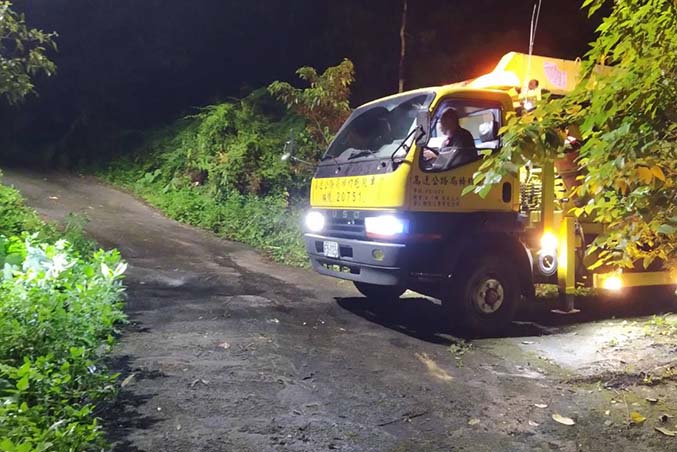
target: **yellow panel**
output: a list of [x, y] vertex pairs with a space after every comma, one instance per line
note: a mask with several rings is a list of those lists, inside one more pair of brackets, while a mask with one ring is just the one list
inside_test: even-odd
[[[539, 88], [561, 95], [571, 92], [577, 84], [580, 78], [581, 65], [579, 61], [566, 60], [557, 58], [538, 56], [514, 52], [510, 52], [502, 57], [495, 69], [491, 72], [468, 82], [467, 86], [475, 88], [498, 88], [505, 89], [523, 87], [532, 79], [539, 80]], [[596, 73], [608, 73], [611, 68], [597, 65]]]
[[366, 209], [389, 208], [401, 208], [405, 207], [407, 181], [410, 170], [410, 162], [405, 162], [395, 171], [390, 173], [361, 176], [356, 176], [329, 178], [313, 178], [311, 186], [311, 206], [315, 207], [338, 208], [362, 208]]
[[619, 277], [623, 287], [655, 286], [658, 285], [677, 285], [677, 278], [668, 271], [664, 271], [660, 272], [654, 272], [620, 273], [593, 274], [593, 284], [595, 288], [603, 288], [605, 279], [612, 277]]
[[605, 225], [601, 223], [585, 222], [580, 222], [582, 230], [586, 234], [596, 234], [598, 235], [604, 233], [605, 229]]
[[558, 240], [559, 249], [558, 250], [558, 282], [560, 291], [572, 295], [575, 291], [576, 264], [575, 253], [576, 246], [575, 219], [571, 217], [566, 217], [561, 221]]
[[496, 184], [486, 197], [482, 198], [476, 194], [461, 195], [464, 188], [472, 184], [473, 175], [478, 169], [482, 162], [478, 161], [451, 170], [437, 173], [426, 172], [417, 167], [411, 169], [410, 186], [407, 195], [408, 205], [412, 211], [443, 212], [511, 211], [517, 210], [519, 201], [519, 185], [516, 177], [507, 178], [503, 181], [512, 184], [512, 199], [508, 202], [504, 202], [502, 198], [502, 189], [503, 183]]
[[498, 103], [503, 107], [504, 114], [513, 110], [513, 102], [509, 94], [503, 91], [487, 89], [473, 89], [466, 87], [461, 84], [453, 84], [440, 87], [436, 89], [437, 95], [431, 107], [431, 111], [435, 109], [440, 102], [446, 98], [450, 97], [462, 99], [467, 99], [491, 101]]

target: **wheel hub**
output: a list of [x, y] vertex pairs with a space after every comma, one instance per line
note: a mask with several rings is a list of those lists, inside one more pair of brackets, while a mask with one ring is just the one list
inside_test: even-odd
[[487, 314], [492, 314], [499, 310], [504, 300], [504, 290], [502, 285], [498, 280], [491, 278], [487, 278], [479, 284], [473, 296], [473, 300], [476, 307], [480, 312]]

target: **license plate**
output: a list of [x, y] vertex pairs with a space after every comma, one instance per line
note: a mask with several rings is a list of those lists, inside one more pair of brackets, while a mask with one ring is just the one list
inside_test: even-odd
[[332, 258], [339, 258], [339, 245], [337, 242], [329, 241], [324, 241], [323, 244], [323, 252], [324, 256]]

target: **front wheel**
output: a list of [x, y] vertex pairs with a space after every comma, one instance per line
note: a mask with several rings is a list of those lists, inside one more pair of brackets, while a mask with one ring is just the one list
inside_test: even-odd
[[482, 336], [502, 334], [510, 324], [514, 317], [519, 304], [521, 294], [518, 277], [513, 265], [507, 260], [499, 256], [486, 256], [472, 260], [469, 264], [465, 264], [454, 276], [451, 285], [442, 298], [442, 302], [453, 323], [472, 334]]
[[354, 284], [358, 291], [361, 293], [371, 301], [390, 301], [398, 299], [406, 290], [406, 288], [399, 286], [385, 286], [359, 282], [355, 281]]

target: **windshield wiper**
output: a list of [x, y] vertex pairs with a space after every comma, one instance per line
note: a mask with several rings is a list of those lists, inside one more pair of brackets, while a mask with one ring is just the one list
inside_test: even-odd
[[332, 155], [326, 154], [328, 155], [323, 156], [320, 161], [323, 162], [328, 160], [331, 159], [338, 165], [340, 165], [340, 162]]
[[366, 149], [362, 150], [359, 150], [350, 154], [347, 160], [351, 160], [357, 158], [365, 156], [373, 156], [378, 153], [377, 152], [371, 150]]
[[423, 133], [423, 132], [420, 127], [416, 127], [407, 135], [393, 152], [390, 157], [392, 162], [396, 161], [394, 159], [396, 154], [398, 153], [400, 149], [404, 148], [406, 150], [405, 155], [407, 154], [411, 146], [406, 144], [409, 139], [417, 132], [419, 132]]

